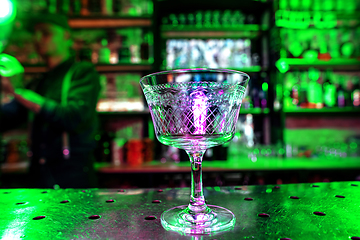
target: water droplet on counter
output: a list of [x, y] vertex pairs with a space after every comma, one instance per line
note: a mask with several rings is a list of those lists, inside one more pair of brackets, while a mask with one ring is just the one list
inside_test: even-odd
[[153, 215], [145, 217], [145, 220], [154, 220], [158, 218], [155, 216], [151, 216]]
[[93, 220], [101, 218], [101, 216], [99, 215], [92, 215], [88, 217], [88, 218]]
[[312, 212], [316, 215], [321, 216], [325, 216], [326, 214], [322, 212], [314, 211], [316, 212]]

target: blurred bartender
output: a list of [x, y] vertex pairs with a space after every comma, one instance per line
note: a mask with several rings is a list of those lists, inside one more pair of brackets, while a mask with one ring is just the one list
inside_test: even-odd
[[[93, 65], [87, 62], [78, 62], [70, 55], [70, 48], [72, 44], [69, 25], [66, 16], [45, 13], [38, 16], [32, 16], [28, 22], [33, 33], [35, 47], [39, 55], [44, 59], [48, 71], [39, 79], [33, 81], [27, 87], [14, 89], [9, 79], [2, 77], [2, 88], [4, 92], [13, 96], [13, 100], [1, 107], [1, 121], [0, 132], [12, 129], [27, 121], [31, 121], [31, 161], [29, 171], [29, 178], [33, 187], [46, 188], [76, 188], [97, 187], [96, 176], [93, 167], [94, 160], [93, 151], [95, 147], [94, 135], [98, 124], [96, 110], [96, 106], [100, 89], [99, 76]], [[18, 62], [10, 57], [3, 55], [1, 63], [4, 75], [8, 74]]]

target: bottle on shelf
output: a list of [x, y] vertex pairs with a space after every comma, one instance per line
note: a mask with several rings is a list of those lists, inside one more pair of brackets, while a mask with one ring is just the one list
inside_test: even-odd
[[336, 104], [336, 87], [331, 80], [330, 77], [332, 74], [332, 72], [330, 71], [326, 71], [323, 80], [322, 86], [323, 94], [323, 98], [324, 106], [327, 107], [334, 107]]
[[352, 81], [354, 88], [353, 86], [352, 94], [351, 99], [352, 97], [352, 105], [355, 107], [360, 107], [360, 81], [358, 76], [354, 76], [353, 78], [352, 76]]
[[323, 106], [322, 87], [319, 83], [320, 74], [319, 70], [318, 70], [314, 68], [310, 68], [308, 73], [310, 81], [309, 82], [308, 87], [307, 96], [309, 103], [309, 108], [322, 108]]
[[340, 77], [336, 77], [337, 86], [336, 90], [337, 94], [337, 107], [342, 108], [346, 106], [345, 101], [345, 89], [343, 87], [343, 79]]
[[113, 14], [113, 0], [101, 0], [101, 13], [104, 15], [108, 16]]
[[173, 27], [177, 27], [179, 24], [177, 17], [175, 14], [170, 14], [169, 17], [170, 22]]
[[288, 73], [286, 77], [287, 86], [288, 85], [292, 86], [291, 87], [290, 92], [291, 104], [289, 101], [287, 104], [288, 107], [296, 107], [300, 105], [300, 98], [299, 100], [300, 94], [300, 82], [298, 78], [296, 76], [299, 74], [297, 73]]
[[101, 40], [101, 48], [99, 50], [98, 57], [98, 62], [104, 64], [109, 64], [110, 62], [110, 57], [111, 51], [108, 47], [108, 42], [105, 38]]
[[89, 4], [89, 0], [81, 0], [81, 8], [80, 13], [81, 15], [86, 16], [90, 15]]
[[191, 26], [195, 26], [195, 17], [193, 13], [188, 13], [187, 16], [187, 24]]
[[220, 27], [221, 25], [220, 21], [221, 23], [220, 17], [221, 15], [219, 10], [215, 10], [214, 12], [213, 10], [212, 17], [212, 26], [215, 27]]

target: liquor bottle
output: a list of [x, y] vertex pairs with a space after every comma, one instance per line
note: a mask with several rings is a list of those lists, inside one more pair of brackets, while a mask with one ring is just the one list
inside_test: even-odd
[[123, 1], [119, 0], [113, 0], [112, 9], [113, 14], [116, 15], [120, 15], [121, 11], [122, 4], [120, 3]]
[[98, 0], [88, 0], [89, 2], [89, 11], [93, 14], [100, 14], [101, 12], [101, 2]]
[[307, 96], [309, 103], [309, 108], [321, 108], [323, 104], [322, 90], [322, 86], [318, 83], [318, 81], [320, 77], [320, 73], [317, 69], [313, 68], [310, 68], [308, 73], [310, 81], [309, 82], [307, 94]]
[[81, 0], [71, 0], [70, 3], [70, 14], [73, 15], [79, 15], [81, 11]]
[[47, 3], [47, 8], [50, 14], [51, 13], [56, 13], [57, 11], [57, 1], [55, 0], [49, 0]]
[[345, 105], [349, 107], [352, 107], [353, 105], [352, 97], [352, 93], [354, 89], [354, 86], [350, 79], [349, 75], [343, 75], [344, 82], [345, 96]]
[[208, 10], [204, 12], [204, 27], [207, 27], [208, 28], [212, 26], [212, 15], [211, 11]]
[[220, 12], [219, 10], [215, 10], [214, 12], [213, 10], [212, 22], [212, 26], [215, 27], [219, 27], [221, 26], [220, 21], [221, 23], [220, 18]]
[[195, 25], [197, 28], [201, 28], [203, 25], [203, 15], [202, 11], [197, 11], [195, 15]]
[[179, 24], [178, 20], [175, 14], [170, 14], [169, 17], [170, 22], [173, 27], [177, 27]]
[[186, 18], [185, 14], [181, 13], [178, 15], [178, 22], [180, 26], [185, 26], [186, 24]]
[[266, 81], [262, 83], [260, 93], [259, 91], [259, 95], [261, 106], [262, 110], [263, 109], [267, 108], [267, 104], [268, 90], [268, 84]]
[[57, 5], [58, 11], [56, 11], [62, 14], [69, 14], [70, 8], [70, 0], [62, 0], [57, 2], [58, 6]]
[[90, 14], [89, 7], [89, 0], [81, 0], [81, 7], [80, 14], [84, 16], [86, 16]]
[[300, 76], [300, 81], [299, 98], [298, 96], [299, 102], [299, 106], [303, 108], [307, 108], [309, 104], [308, 97], [307, 98], [308, 86], [309, 85], [308, 82], [309, 82], [308, 80], [307, 73], [305, 72], [301, 72], [299, 78]]
[[141, 60], [148, 61], [149, 59], [149, 55], [150, 49], [149, 51], [150, 45], [149, 47], [150, 37], [150, 33], [148, 33], [144, 35], [144, 41], [141, 43], [140, 48], [140, 54]]
[[195, 18], [193, 13], [188, 13], [187, 16], [187, 24], [190, 26], [195, 26]]
[[352, 97], [351, 95], [352, 99], [352, 102], [354, 107], [360, 107], [360, 82], [359, 77], [355, 77], [355, 75], [352, 79], [352, 81], [354, 88], [353, 86]]
[[231, 26], [230, 22], [231, 16], [231, 11], [229, 10], [225, 10], [222, 15], [221, 19], [221, 23], [223, 27], [227, 27]]
[[279, 0], [279, 9], [286, 10], [287, 10], [289, 5], [288, 4], [288, 0]]
[[285, 106], [289, 108], [295, 107], [299, 105], [300, 84], [300, 82], [295, 77], [293, 72], [290, 72], [285, 75], [285, 87], [284, 96], [286, 100], [286, 102]]
[[104, 15], [108, 16], [113, 14], [113, 0], [101, 0], [101, 13]]
[[98, 62], [100, 63], [104, 63], [106, 64], [110, 63], [110, 56], [111, 52], [109, 48], [108, 47], [108, 43], [107, 39], [102, 39], [101, 42], [102, 47], [99, 50], [99, 58]]
[[323, 94], [323, 101], [325, 106], [328, 107], [334, 107], [336, 104], [336, 87], [332, 82], [330, 79], [331, 73], [332, 72], [328, 71], [325, 74], [324, 79], [322, 84]]
[[251, 85], [250, 92], [251, 99], [254, 108], [260, 108], [261, 106], [261, 100], [259, 94], [260, 91], [259, 80], [256, 75], [255, 77], [254, 75], [253, 81]]
[[337, 82], [337, 89], [336, 87], [337, 95], [337, 107], [341, 108], [345, 107], [345, 91], [343, 87], [343, 79], [339, 76], [334, 77], [336, 78]]

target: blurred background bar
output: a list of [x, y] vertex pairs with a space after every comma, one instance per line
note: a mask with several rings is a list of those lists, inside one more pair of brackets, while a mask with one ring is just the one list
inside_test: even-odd
[[[101, 92], [97, 107], [102, 126], [97, 134], [96, 167], [100, 181], [100, 187], [108, 188], [165, 187], [182, 187], [190, 185], [188, 156], [181, 150], [163, 145], [156, 140], [150, 114], [138, 82], [143, 75], [158, 71], [185, 68], [224, 68], [240, 70], [249, 74], [251, 78], [246, 97], [242, 105], [234, 139], [229, 144], [209, 149], [204, 156], [204, 184], [216, 186], [255, 184], [270, 184], [339, 181], [360, 181], [360, 0], [315, 0], [311, 1], [289, 0], [221, 0], [179, 0], [17, 0], [17, 17], [11, 37], [4, 52], [17, 58], [25, 66], [25, 82], [30, 80], [46, 71], [43, 60], [36, 53], [31, 43], [31, 34], [25, 30], [23, 19], [28, 13], [44, 11], [68, 15], [74, 41], [73, 52], [77, 59], [94, 63], [101, 76]], [[26, 173], [30, 157], [27, 126], [1, 135], [1, 188], [26, 187]], [[9, 101], [8, 96], [1, 94], [2, 103]]]

